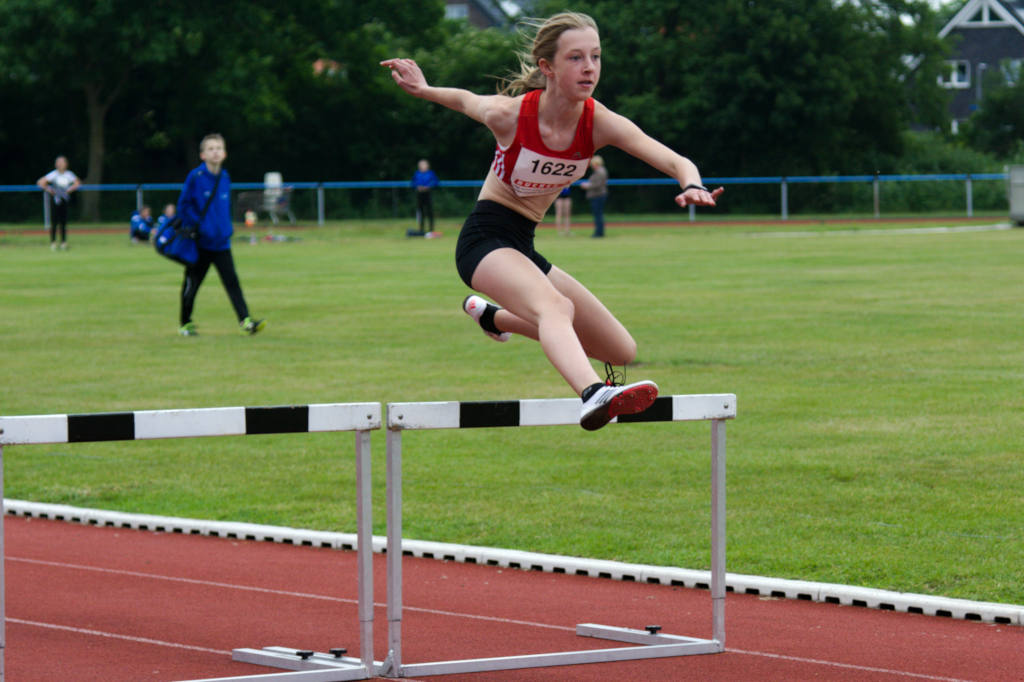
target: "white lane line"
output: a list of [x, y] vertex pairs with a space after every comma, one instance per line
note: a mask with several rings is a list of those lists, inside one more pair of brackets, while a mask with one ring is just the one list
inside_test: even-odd
[[[115, 569], [9, 556], [6, 560], [62, 568], [205, 586], [324, 601], [357, 604], [358, 600], [307, 593], [250, 586], [196, 579], [145, 573], [120, 569]], [[959, 678], [943, 677], [884, 668], [874, 667], [764, 652], [727, 648], [726, 652], [795, 662], [804, 664], [846, 669], [943, 682], [970, 682]], [[409, 606], [403, 606], [404, 610], [453, 617], [534, 627], [571, 632], [575, 632], [575, 628], [528, 621]], [[77, 632], [170, 646], [175, 646], [209, 652], [230, 654], [231, 652], [208, 649], [127, 636], [39, 623], [8, 618], [9, 622], [35, 625]], [[376, 608], [385, 608], [386, 604], [375, 603]]]
[[994, 224], [992, 225], [952, 226], [942, 227], [901, 228], [883, 229], [859, 229], [804, 231], [766, 232], [749, 233], [744, 236], [751, 238], [795, 238], [818, 237], [853, 236], [908, 235], [943, 234], [984, 232], [991, 231], [1004, 231], [1014, 229], [1008, 224]]
[[215, 649], [204, 647], [135, 636], [107, 632], [96, 630], [21, 619], [17, 618], [7, 617], [6, 622], [11, 623], [94, 636], [116, 639], [133, 642], [188, 650], [221, 655], [231, 655], [231, 651]]
[[943, 682], [972, 682], [964, 679], [910, 672], [878, 667], [866, 666], [829, 661], [764, 652], [741, 650], [727, 647], [726, 652], [789, 661], [870, 672], [927, 680], [933, 680]]
[[157, 580], [214, 587], [284, 596], [290, 596], [327, 601], [357, 604], [357, 599], [352, 599], [281, 590], [213, 581], [146, 573], [120, 569], [115, 569], [82, 565], [69, 563], [8, 556], [7, 561], [21, 562], [67, 569], [88, 571]]
[[[316, 594], [242, 585], [213, 581], [138, 572], [121, 569], [105, 568], [42, 560], [8, 556], [7, 561], [28, 563], [66, 569], [87, 571], [180, 583], [268, 594], [278, 596], [285, 596], [347, 604], [359, 604], [357, 599], [337, 597]], [[521, 620], [489, 616], [469, 614], [443, 610], [403, 605], [404, 610], [422, 613], [542, 628], [574, 632], [576, 628]], [[386, 603], [374, 603], [375, 608], [386, 608]]]

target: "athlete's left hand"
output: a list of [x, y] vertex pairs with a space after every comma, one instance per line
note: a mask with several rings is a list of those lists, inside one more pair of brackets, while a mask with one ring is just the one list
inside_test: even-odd
[[714, 190], [707, 190], [694, 187], [691, 187], [675, 197], [675, 202], [681, 207], [685, 207], [689, 205], [710, 206], [715, 206], [718, 198], [724, 191], [724, 187], [720, 187]]

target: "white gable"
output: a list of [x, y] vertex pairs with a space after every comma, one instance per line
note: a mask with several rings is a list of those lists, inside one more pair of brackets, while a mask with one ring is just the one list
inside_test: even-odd
[[1016, 7], [1016, 3], [1008, 3], [1015, 7], [1009, 10], [1006, 5], [998, 0], [969, 0], [966, 4], [942, 29], [939, 33], [940, 38], [944, 37], [954, 29], [987, 28], [1013, 26], [1024, 36], [1024, 9]]

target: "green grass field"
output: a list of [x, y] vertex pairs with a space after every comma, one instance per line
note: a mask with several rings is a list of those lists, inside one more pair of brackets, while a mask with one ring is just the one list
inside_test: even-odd
[[[568, 239], [542, 229], [537, 248], [592, 288], [632, 331], [641, 349], [628, 378], [657, 380], [663, 394], [736, 392], [740, 416], [728, 426], [728, 569], [733, 572], [850, 584], [1010, 603], [1024, 603], [1024, 346], [1021, 339], [1023, 230], [927, 234], [901, 232], [914, 224], [688, 226], [616, 228], [605, 241], [587, 239], [583, 227]], [[239, 334], [224, 291], [213, 272], [199, 295], [195, 317], [202, 336], [190, 340], [176, 336], [180, 269], [117, 233], [71, 231], [69, 252], [50, 252], [43, 235], [0, 225], [1, 415], [324, 402], [457, 400], [570, 397], [562, 381], [530, 340], [493, 344], [459, 310], [465, 290], [452, 265], [457, 224], [443, 221], [441, 240], [407, 240], [404, 222], [341, 223], [285, 232], [301, 241], [282, 243], [236, 241], [235, 258], [251, 309], [271, 322], [265, 333], [251, 338]], [[697, 424], [617, 425], [592, 434], [575, 427], [416, 432], [404, 437], [406, 537], [695, 568], [708, 568], [708, 426]], [[351, 433], [11, 447], [4, 450], [7, 497], [136, 512], [348, 531], [355, 530], [353, 443]], [[375, 533], [384, 533], [383, 433], [373, 434]]]

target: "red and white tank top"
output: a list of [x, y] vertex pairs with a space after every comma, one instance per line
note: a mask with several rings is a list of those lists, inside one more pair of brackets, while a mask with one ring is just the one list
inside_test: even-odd
[[492, 167], [496, 176], [510, 187], [517, 196], [522, 197], [556, 193], [584, 176], [594, 151], [593, 136], [594, 100], [590, 97], [585, 101], [583, 113], [580, 117], [572, 144], [565, 150], [551, 150], [544, 144], [539, 130], [538, 115], [539, 102], [542, 90], [533, 90], [525, 95], [521, 103], [515, 138], [506, 148], [498, 143]]

